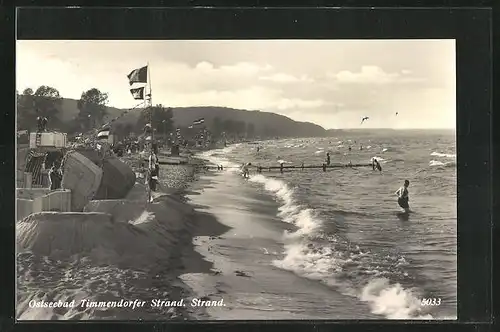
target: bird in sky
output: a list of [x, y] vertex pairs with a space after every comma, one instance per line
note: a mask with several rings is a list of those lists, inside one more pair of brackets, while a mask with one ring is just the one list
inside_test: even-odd
[[362, 118], [361, 124], [366, 120], [367, 120], [370, 118], [366, 116]]

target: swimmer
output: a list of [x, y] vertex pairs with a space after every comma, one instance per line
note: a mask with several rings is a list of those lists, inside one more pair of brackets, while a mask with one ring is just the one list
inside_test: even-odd
[[409, 191], [408, 193], [409, 180], [405, 180], [403, 186], [396, 191], [396, 195], [398, 196], [398, 205], [402, 208], [404, 209], [405, 213], [409, 213], [410, 212], [409, 203]]
[[248, 164], [244, 164], [242, 168], [243, 177], [245, 178], [249, 178], [249, 166], [251, 166], [251, 163], [246, 163]]

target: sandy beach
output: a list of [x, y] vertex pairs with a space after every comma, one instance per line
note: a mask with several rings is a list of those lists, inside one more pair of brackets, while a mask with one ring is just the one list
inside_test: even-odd
[[[17, 315], [18, 320], [63, 319], [146, 320], [183, 319], [208, 319], [204, 307], [190, 305], [195, 294], [179, 279], [179, 275], [195, 273], [212, 273], [212, 265], [193, 249], [193, 240], [201, 236], [215, 239], [229, 229], [218, 222], [212, 215], [196, 211], [186, 202], [185, 193], [197, 194], [191, 185], [196, 179], [196, 160], [189, 165], [173, 166], [161, 165], [161, 183], [152, 203], [146, 203], [146, 187], [138, 181], [125, 199], [92, 201], [85, 207], [84, 213], [63, 213], [45, 212], [32, 215], [17, 223], [18, 296]], [[132, 301], [136, 300], [145, 301], [144, 307], [128, 308], [96, 308], [86, 307], [85, 301], [117, 302], [121, 300]], [[61, 301], [69, 304], [73, 301], [74, 307], [48, 308], [36, 307], [43, 302]], [[179, 301], [183, 299], [186, 305], [156, 307], [160, 301]], [[203, 301], [209, 298], [199, 297]], [[132, 163], [134, 158], [127, 161]]]

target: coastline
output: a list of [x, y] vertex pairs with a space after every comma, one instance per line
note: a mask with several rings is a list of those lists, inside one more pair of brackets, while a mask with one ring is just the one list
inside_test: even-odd
[[[152, 203], [146, 203], [146, 187], [138, 180], [125, 199], [91, 201], [82, 214], [87, 220], [72, 220], [77, 214], [57, 213], [58, 221], [50, 220], [56, 213], [42, 213], [31, 216], [17, 223], [18, 299], [16, 310], [17, 320], [59, 319], [103, 320], [131, 319], [148, 320], [171, 319], [176, 320], [209, 319], [203, 306], [190, 307], [190, 301], [197, 296], [181, 279], [181, 275], [189, 273], [211, 273], [213, 265], [197, 252], [193, 243], [197, 236], [218, 236], [229, 229], [209, 214], [195, 211], [193, 206], [186, 201], [185, 193], [203, 190], [199, 185], [193, 186], [197, 178], [199, 160], [193, 159], [189, 164], [176, 166], [161, 165], [160, 184]], [[169, 307], [141, 310], [107, 308], [103, 310], [82, 307], [68, 308], [31, 308], [30, 301], [74, 301], [132, 300], [136, 298], [148, 301], [159, 300], [178, 301], [185, 298], [183, 307]], [[110, 295], [105, 282], [98, 280], [88, 282], [93, 278], [103, 277], [103, 273], [120, 285], [120, 296]], [[72, 234], [82, 239], [76, 244], [63, 240]], [[74, 229], [76, 223], [85, 221], [86, 229]], [[103, 246], [112, 253], [95, 254]], [[96, 223], [91, 221], [93, 214], [99, 214], [100, 221]], [[54, 280], [46, 284], [37, 282], [37, 278]], [[67, 290], [80, 288], [72, 294]], [[70, 273], [74, 278], [62, 278]], [[138, 285], [143, 285], [144, 290], [138, 290]], [[64, 254], [69, 245], [71, 250]], [[93, 226], [96, 235], [90, 231]], [[131, 156], [131, 161], [139, 156]], [[135, 275], [125, 277], [126, 273]], [[137, 233], [137, 237], [129, 234]]]

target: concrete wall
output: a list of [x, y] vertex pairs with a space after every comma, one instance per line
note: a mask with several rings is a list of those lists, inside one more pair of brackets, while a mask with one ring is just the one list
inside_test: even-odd
[[46, 195], [38, 197], [34, 199], [34, 209], [37, 209], [39, 211], [50, 211], [67, 212], [71, 212], [71, 190], [57, 190], [53, 191]]
[[16, 199], [17, 209], [17, 221], [21, 220], [33, 213], [46, 211], [71, 212], [71, 190], [61, 190], [51, 191], [47, 189], [37, 189], [17, 189], [22, 194]]
[[48, 188], [30, 188], [32, 189], [26, 188], [17, 188], [16, 191], [16, 196], [17, 198], [26, 199], [32, 200], [38, 197], [48, 194], [51, 190]]
[[29, 199], [24, 199], [18, 198], [16, 199], [17, 211], [17, 216], [16, 220], [18, 221], [23, 219], [33, 213], [34, 213], [33, 209], [33, 205], [34, 201]]

